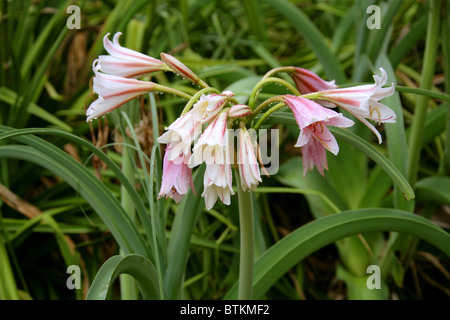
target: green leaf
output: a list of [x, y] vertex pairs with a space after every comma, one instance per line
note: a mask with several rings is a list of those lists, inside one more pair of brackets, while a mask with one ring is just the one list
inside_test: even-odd
[[[313, 221], [297, 229], [271, 247], [255, 262], [254, 275], [254, 299], [260, 299], [274, 283], [290, 269], [312, 253], [332, 243], [344, 238], [362, 233], [377, 231], [395, 231], [415, 235], [442, 250], [446, 255], [450, 257], [450, 237], [447, 232], [425, 218], [403, 211], [392, 209], [377, 208], [348, 211], [320, 218]], [[237, 299], [237, 285], [235, 284], [226, 295], [224, 299]]]
[[[394, 111], [397, 117], [396, 123], [394, 124], [385, 125], [386, 131], [389, 158], [400, 172], [405, 176], [407, 175], [407, 165], [408, 149], [404, 123], [403, 118], [403, 111], [399, 93], [395, 92], [394, 94], [383, 99], [382, 102]], [[376, 64], [377, 68], [381, 67], [387, 72], [388, 78], [387, 82], [396, 84], [396, 80], [394, 70], [386, 55], [383, 54], [378, 57]], [[394, 204], [395, 208], [404, 210], [413, 211], [414, 209], [414, 202], [409, 203], [405, 202], [397, 185], [394, 185]]]
[[[168, 299], [180, 299], [183, 281], [184, 271], [188, 260], [189, 246], [191, 237], [198, 218], [203, 208], [202, 202], [203, 198], [194, 194], [191, 189], [180, 203], [180, 205], [174, 220], [167, 252], [167, 269], [164, 284], [164, 291]], [[196, 194], [200, 195], [203, 185], [203, 175], [205, 168], [204, 164], [197, 169], [193, 178]]]
[[[79, 144], [85, 147], [105, 162], [129, 193], [133, 200], [142, 223], [145, 224], [147, 220], [147, 213], [142, 201], [134, 188], [117, 165], [104, 153], [89, 142], [84, 140], [77, 136], [63, 131], [52, 129], [14, 129], [4, 126], [0, 126], [0, 140], [8, 138], [12, 138], [18, 141], [29, 145], [43, 153], [38, 158], [34, 159], [32, 155], [24, 155], [30, 161], [40, 164], [44, 167], [57, 174], [53, 169], [58, 170], [60, 176], [70, 185], [79, 192], [86, 192], [85, 198], [104, 221], [110, 229], [112, 224], [117, 224], [118, 231], [124, 228], [130, 233], [122, 239], [128, 242], [128, 239], [142, 243], [140, 245], [136, 244], [134, 251], [128, 253], [145, 253], [150, 258], [151, 254], [142, 237], [121, 206], [108, 189], [84, 167], [60, 149], [41, 139], [30, 135], [33, 134], [48, 134], [62, 137]], [[43, 158], [52, 154], [52, 159], [46, 162]], [[12, 157], [20, 157], [23, 155], [12, 152]], [[117, 233], [112, 233], [119, 237], [117, 241], [121, 242], [121, 236]], [[80, 186], [79, 180], [86, 183]], [[10, 149], [4, 151], [9, 155]], [[105, 200], [109, 198], [113, 198], [110, 200]]]
[[92, 284], [86, 297], [86, 300], [106, 300], [115, 279], [121, 274], [129, 274], [134, 278], [139, 287], [144, 299], [153, 300], [160, 299], [158, 282], [155, 268], [151, 262], [143, 256], [135, 254], [131, 254], [124, 257], [117, 255], [110, 258], [104, 263], [98, 272]]
[[416, 183], [416, 186], [418, 201], [430, 201], [442, 204], [450, 205], [450, 177], [428, 177]]
[[[41, 107], [32, 102], [27, 106], [27, 111], [31, 114], [63, 130], [70, 132], [73, 131], [71, 127], [61, 120]], [[16, 103], [17, 101], [19, 105], [23, 99], [21, 98], [18, 99], [17, 93], [5, 87], [0, 87], [0, 100], [12, 106], [13, 107], [17, 107]]]
[[235, 92], [235, 99], [240, 102], [238, 103], [246, 104], [256, 84], [260, 81], [262, 77], [254, 75], [255, 76], [249, 76], [239, 80], [235, 82], [228, 86], [225, 90], [229, 90]]

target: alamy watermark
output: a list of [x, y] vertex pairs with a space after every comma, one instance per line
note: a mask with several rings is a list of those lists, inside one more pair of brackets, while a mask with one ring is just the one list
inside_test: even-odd
[[79, 6], [75, 5], [71, 5], [67, 8], [66, 13], [71, 14], [68, 18], [66, 22], [66, 25], [68, 29], [81, 29], [81, 11]]
[[367, 267], [366, 272], [367, 274], [371, 274], [366, 281], [366, 284], [367, 288], [371, 290], [376, 289], [381, 289], [381, 274], [380, 267], [377, 265], [371, 265]]
[[[277, 173], [279, 168], [279, 129], [260, 129], [257, 131], [251, 128], [249, 129], [227, 129], [224, 137], [225, 143], [212, 145], [208, 144], [200, 146], [196, 143], [191, 156], [187, 157], [181, 157], [182, 154], [188, 154], [191, 147], [190, 143], [183, 143], [183, 139], [193, 141], [187, 137], [183, 137], [181, 141], [176, 138], [177, 140], [170, 142], [170, 146], [166, 150], [170, 158], [176, 164], [185, 163], [192, 167], [194, 167], [203, 163], [220, 165], [229, 164], [246, 164], [251, 165], [260, 164], [264, 169], [260, 172], [265, 175], [273, 175]], [[249, 152], [249, 150], [241, 150], [241, 145], [240, 141], [242, 130], [247, 130], [254, 150], [256, 153], [256, 157], [244, 156], [235, 156], [235, 149], [237, 154]], [[235, 148], [235, 139], [237, 142]]]
[[368, 14], [372, 14], [367, 18], [366, 23], [367, 28], [371, 30], [376, 29], [381, 29], [381, 10], [379, 6], [375, 5], [371, 5], [367, 7], [366, 12]]
[[81, 271], [79, 266], [75, 265], [71, 265], [67, 267], [66, 273], [71, 275], [67, 278], [66, 284], [67, 288], [71, 290], [76, 289], [81, 289]]

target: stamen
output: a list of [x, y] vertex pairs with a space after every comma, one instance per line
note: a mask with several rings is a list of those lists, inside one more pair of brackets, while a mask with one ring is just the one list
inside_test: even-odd
[[381, 123], [381, 115], [379, 109], [377, 107], [369, 106], [369, 109], [370, 115], [373, 119], [374, 117], [373, 118], [373, 113], [375, 110], [378, 115], [378, 125], [382, 124]]

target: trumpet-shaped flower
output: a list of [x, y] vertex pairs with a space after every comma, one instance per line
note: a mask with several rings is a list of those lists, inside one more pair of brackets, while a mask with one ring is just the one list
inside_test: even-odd
[[109, 55], [100, 55], [99, 59], [101, 67], [101, 71], [113, 75], [125, 77], [133, 77], [144, 74], [162, 70], [170, 70], [168, 66], [164, 62], [149, 56], [121, 46], [119, 42], [119, 38], [122, 33], [119, 32], [114, 35], [113, 41], [109, 41], [109, 33], [105, 35], [103, 40], [104, 46]]
[[170, 145], [170, 148], [166, 148], [166, 152], [170, 161], [174, 161], [176, 159], [181, 155], [184, 155], [186, 157], [191, 155], [191, 146], [192, 142], [196, 139], [201, 132], [201, 123], [193, 120], [193, 111], [191, 110], [174, 121], [170, 126], [165, 128], [167, 131], [156, 140], [160, 143]]
[[[226, 161], [225, 146], [227, 142], [227, 121], [228, 109], [220, 112], [212, 122], [206, 128], [194, 146], [192, 155], [189, 161], [189, 166], [194, 167], [204, 162], [208, 164], [225, 164]], [[217, 169], [216, 165], [211, 167]]]
[[224, 143], [222, 147], [222, 153], [224, 156], [224, 163], [208, 163], [207, 161], [204, 177], [204, 190], [202, 194], [205, 200], [206, 209], [210, 210], [214, 205], [218, 198], [226, 205], [230, 205], [230, 198], [234, 193], [232, 189], [232, 176], [230, 160], [230, 147], [228, 138], [228, 134], [224, 134]]
[[355, 123], [351, 120], [346, 118], [341, 114], [327, 108], [325, 108], [313, 101], [300, 97], [290, 95], [286, 95], [284, 99], [286, 104], [293, 113], [301, 131], [295, 146], [302, 147], [303, 163], [303, 173], [305, 176], [308, 171], [312, 170], [315, 165], [319, 172], [324, 175], [323, 168], [328, 169], [325, 149], [336, 155], [339, 151], [339, 147], [336, 140], [327, 127], [327, 126], [344, 127], [350, 127]]
[[152, 91], [155, 83], [125, 78], [118, 76], [106, 74], [98, 71], [101, 67], [97, 60], [95, 60], [93, 66], [93, 70], [95, 74], [93, 81], [93, 89], [98, 95], [98, 99], [93, 102], [86, 111], [86, 115], [88, 116], [87, 121], [89, 121], [110, 112], [125, 103], [145, 93]]
[[380, 68], [381, 76], [374, 75], [375, 84], [371, 85], [364, 85], [339, 89], [327, 90], [319, 92], [318, 99], [329, 101], [341, 107], [353, 115], [366, 125], [371, 130], [377, 135], [380, 144], [383, 141], [380, 134], [373, 125], [366, 120], [367, 119], [375, 121], [379, 123], [394, 123], [396, 120], [396, 116], [395, 112], [385, 105], [378, 101], [393, 94], [395, 90], [394, 85], [386, 88], [383, 88], [387, 80], [387, 75], [384, 69]]
[[167, 147], [166, 152], [163, 161], [163, 173], [160, 192], [158, 198], [158, 199], [164, 196], [167, 198], [173, 198], [177, 204], [179, 203], [182, 197], [187, 193], [190, 185], [195, 194], [195, 189], [192, 180], [192, 169], [189, 168], [187, 164], [188, 156], [181, 154], [174, 160], [169, 160], [169, 153], [167, 150], [172, 148], [171, 143]]
[[290, 73], [291, 76], [294, 81], [297, 88], [301, 94], [305, 94], [319, 91], [332, 89], [336, 89], [337, 87], [334, 80], [330, 81], [326, 81], [321, 78], [313, 72], [306, 69], [294, 67]]
[[239, 148], [238, 151], [238, 161], [241, 184], [242, 189], [245, 191], [248, 189], [254, 190], [261, 181], [260, 170], [258, 162], [255, 148], [249, 133], [245, 127], [246, 126], [241, 126], [238, 137]]

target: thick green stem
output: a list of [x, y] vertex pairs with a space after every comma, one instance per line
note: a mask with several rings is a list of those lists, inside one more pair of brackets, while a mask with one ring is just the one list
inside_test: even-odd
[[[431, 88], [436, 61], [435, 61], [438, 42], [438, 39], [441, 9], [441, 0], [434, 0], [430, 2], [428, 25], [424, 58], [420, 88], [425, 89], [429, 89]], [[413, 186], [417, 178], [422, 142], [423, 129], [425, 122], [429, 98], [426, 96], [420, 95], [417, 100], [411, 131], [409, 145], [408, 180]]]
[[252, 191], [243, 191], [240, 181], [239, 174], [235, 174], [238, 194], [240, 227], [240, 264], [239, 277], [238, 300], [250, 300], [253, 296], [253, 280], [254, 258], [254, 217], [252, 195]]

